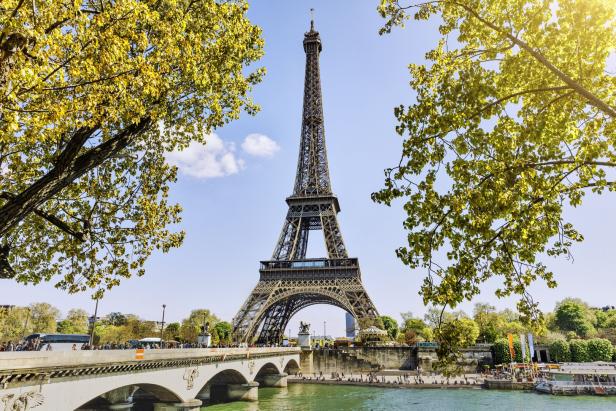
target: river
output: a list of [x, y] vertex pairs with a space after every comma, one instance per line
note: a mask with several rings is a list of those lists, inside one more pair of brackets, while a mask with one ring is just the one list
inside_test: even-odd
[[616, 397], [596, 397], [592, 396], [564, 397], [538, 394], [533, 392], [466, 389], [404, 389], [308, 384], [292, 384], [286, 389], [264, 388], [259, 390], [259, 401], [255, 403], [239, 402], [202, 407], [202, 411], [282, 411], [286, 410], [301, 411], [360, 410], [414, 410], [431, 411], [450, 410], [471, 411], [479, 410], [502, 411], [532, 410], [551, 411], [580, 410], [578, 411], [616, 410]]

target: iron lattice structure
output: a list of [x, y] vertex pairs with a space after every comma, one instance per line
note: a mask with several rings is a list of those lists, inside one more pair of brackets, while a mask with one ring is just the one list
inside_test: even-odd
[[[376, 317], [378, 313], [363, 286], [358, 260], [349, 257], [338, 225], [337, 214], [340, 210], [339, 203], [331, 188], [325, 140], [319, 64], [319, 55], [322, 48], [320, 37], [312, 21], [310, 31], [305, 34], [303, 44], [306, 55], [305, 79], [301, 136], [297, 171], [293, 194], [286, 199], [289, 209], [277, 244], [270, 261], [261, 261], [260, 280], [233, 320], [235, 338], [241, 342], [274, 343], [280, 342], [290, 318], [301, 309], [314, 304], [328, 304], [340, 307], [358, 319]], [[306, 252], [310, 230], [323, 230], [328, 257], [319, 259], [306, 259]]]

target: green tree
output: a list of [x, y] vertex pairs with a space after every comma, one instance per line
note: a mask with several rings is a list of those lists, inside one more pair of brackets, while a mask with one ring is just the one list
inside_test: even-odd
[[590, 361], [604, 361], [608, 362], [611, 361], [614, 349], [611, 342], [609, 340], [601, 338], [595, 338], [587, 341], [587, 346], [588, 354]]
[[191, 311], [189, 317], [183, 320], [180, 327], [180, 336], [182, 340], [187, 342], [196, 343], [201, 328], [204, 324], [209, 323], [211, 328], [215, 324], [219, 322], [219, 319], [207, 309], [196, 309]]
[[164, 153], [207, 141], [210, 131], [239, 117], [242, 110], [252, 114], [258, 109], [249, 96], [252, 86], [260, 81], [264, 71], [251, 65], [264, 54], [260, 28], [248, 21], [246, 0], [219, 1], [215, 0], [61, 0], [29, 3], [22, 0], [5, 0], [0, 7], [0, 170], [0, 276], [26, 284], [55, 281], [56, 287], [72, 292], [95, 289], [98, 296], [132, 274], [143, 275], [145, 261], [156, 248], [164, 252], [181, 244], [184, 234], [168, 228], [179, 221], [180, 206], [168, 202], [169, 184], [176, 179], [176, 168], [166, 164]]
[[82, 309], [71, 309], [68, 313], [66, 318], [58, 323], [57, 328], [58, 333], [74, 334], [87, 334], [89, 326], [88, 319], [88, 315], [86, 311]]
[[117, 326], [121, 326], [126, 324], [126, 316], [119, 312], [111, 312], [106, 316], [105, 321], [111, 325]]
[[424, 320], [427, 325], [432, 328], [436, 328], [443, 322], [451, 321], [457, 319], [464, 318], [468, 318], [468, 315], [463, 311], [452, 311], [454, 312], [447, 311], [442, 308], [430, 307], [424, 316]]
[[[506, 338], [499, 338], [494, 344], [493, 348], [495, 360], [495, 364], [505, 364], [511, 362], [511, 355], [510, 355], [508, 339]], [[521, 346], [520, 342], [518, 338], [514, 336], [513, 344], [515, 355], [514, 362], [522, 362], [522, 357]]]
[[439, 360], [435, 363], [435, 368], [445, 376], [452, 376], [462, 373], [462, 368], [458, 361], [461, 356], [462, 349], [475, 344], [479, 332], [479, 328], [473, 319], [465, 318], [461, 318], [440, 323], [439, 327], [434, 330], [434, 334], [438, 345], [436, 352]]
[[95, 329], [95, 337], [94, 341], [96, 344], [103, 343], [124, 343], [130, 340], [136, 340], [148, 337], [160, 337], [160, 326], [154, 321], [144, 320], [135, 315], [127, 314], [123, 316], [125, 321], [122, 325], [114, 325], [107, 321], [102, 321], [97, 323]]
[[228, 322], [224, 321], [220, 321], [214, 325], [213, 329], [216, 333], [218, 337], [218, 344], [224, 345], [228, 345], [232, 343], [232, 329], [233, 331], [232, 325]]
[[508, 346], [508, 342], [506, 338], [500, 338], [494, 342], [493, 349], [494, 356], [494, 360], [495, 364], [504, 364], [510, 362], [510, 355]]
[[616, 327], [612, 327], [608, 328], [604, 328], [599, 330], [597, 334], [597, 338], [603, 338], [609, 340], [611, 343], [616, 345]]
[[558, 362], [567, 362], [571, 361], [571, 353], [569, 343], [565, 340], [556, 340], [549, 345], [550, 358]]
[[499, 321], [498, 315], [496, 314], [495, 307], [489, 304], [481, 303], [477, 303], [474, 308], [473, 317], [479, 328], [479, 333], [478, 340], [485, 343], [492, 343], [501, 336], [498, 329]]
[[34, 303], [29, 306], [30, 317], [29, 315], [32, 332], [39, 333], [56, 333], [57, 323], [60, 316], [60, 311], [55, 307], [47, 303]]
[[467, 318], [462, 318], [457, 321], [457, 325], [460, 329], [461, 333], [463, 333], [464, 337], [463, 344], [464, 342], [464, 347], [468, 347], [476, 344], [477, 339], [479, 335], [479, 328], [477, 324], [473, 319]]
[[387, 331], [389, 338], [395, 341], [397, 337], [400, 330], [399, 329], [398, 324], [396, 320], [389, 316], [380, 316], [380, 318], [383, 324], [385, 332], [386, 331]]
[[94, 338], [93, 340], [94, 344], [109, 343], [124, 343], [130, 340], [135, 340], [141, 338], [140, 336], [134, 335], [129, 327], [125, 325], [121, 326], [117, 326], [101, 322], [97, 322], [94, 331]]
[[121, 328], [124, 328], [126, 333], [132, 337], [129, 339], [138, 339], [150, 337], [160, 337], [160, 326], [154, 321], [144, 320], [135, 315], [127, 314], [126, 317], [126, 324]]
[[217, 346], [221, 343], [220, 341], [220, 337], [217, 330], [214, 328], [210, 330], [210, 334], [211, 340], [210, 342], [212, 346]]
[[581, 337], [587, 337], [595, 332], [594, 328], [589, 318], [590, 314], [586, 305], [582, 302], [570, 300], [565, 300], [557, 304], [555, 312], [555, 323], [562, 331], [572, 331]]
[[32, 332], [32, 323], [30, 320], [30, 311], [28, 307], [13, 307], [5, 309], [0, 309], [0, 341], [14, 341], [18, 340]]
[[571, 356], [571, 361], [576, 362], [586, 362], [590, 361], [590, 357], [588, 351], [588, 343], [586, 340], [578, 339], [573, 339], [569, 341]]
[[438, 19], [441, 39], [426, 56], [427, 64], [411, 64], [410, 69], [414, 103], [393, 109], [398, 122], [396, 130], [404, 138], [401, 158], [394, 167], [387, 169], [384, 188], [373, 195], [373, 200], [389, 205], [397, 198], [403, 198], [408, 244], [396, 250], [398, 257], [412, 269], [424, 268], [427, 274], [420, 291], [425, 303], [454, 307], [478, 294], [482, 283], [494, 277], [503, 280], [495, 293], [499, 297], [517, 294], [521, 296], [518, 308], [524, 319], [541, 318], [536, 303], [528, 293], [529, 284], [541, 279], [550, 287], [557, 286], [552, 273], [537, 259], [539, 255], [568, 255], [573, 242], [582, 241], [583, 237], [563, 216], [565, 206], [579, 206], [587, 192], [599, 194], [616, 189], [612, 171], [616, 164], [616, 85], [613, 74], [606, 71], [606, 62], [616, 45], [616, 9], [610, 0], [572, 0], [554, 1], [475, 0], [471, 1], [433, 0], [402, 6], [395, 0], [380, 0], [379, 12], [387, 19], [382, 34], [404, 23], [412, 11], [417, 20]]
[[417, 318], [407, 318], [402, 327], [402, 330], [405, 335], [405, 338], [411, 339], [414, 341], [407, 341], [408, 345], [419, 340], [431, 341], [433, 337], [433, 332], [431, 328], [422, 320]]
[[170, 323], [165, 327], [164, 334], [164, 340], [168, 341], [172, 340], [176, 340], [179, 338], [180, 332], [181, 324], [177, 322], [172, 322], [174, 323]]

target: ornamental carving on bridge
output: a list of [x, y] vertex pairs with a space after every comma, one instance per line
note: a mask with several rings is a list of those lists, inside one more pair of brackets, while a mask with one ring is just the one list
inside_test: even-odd
[[27, 411], [39, 406], [44, 403], [44, 396], [38, 392], [32, 391], [20, 395], [12, 394], [8, 394], [0, 397], [0, 403], [3, 407], [2, 411]]
[[251, 375], [254, 373], [255, 363], [254, 361], [249, 361], [248, 365], [249, 371]]
[[197, 368], [187, 368], [185, 372], [183, 378], [186, 382], [187, 384], [187, 388], [185, 389], [189, 390], [193, 388], [194, 386], [194, 380], [199, 376], [199, 372]]

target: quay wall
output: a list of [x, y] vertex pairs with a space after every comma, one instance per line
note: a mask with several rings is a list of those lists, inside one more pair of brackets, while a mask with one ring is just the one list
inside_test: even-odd
[[[303, 350], [301, 357], [301, 366], [303, 374], [330, 374], [334, 372], [341, 372], [346, 374], [385, 370], [415, 370], [419, 364], [424, 372], [432, 371], [434, 362], [439, 360], [433, 348], [415, 347], [401, 347], [353, 347], [338, 349]], [[484, 347], [472, 347], [464, 350], [461, 364], [466, 372], [475, 372], [484, 365], [493, 365], [493, 359], [490, 346]]]
[[486, 379], [484, 383], [484, 387], [489, 389], [510, 390], [534, 390], [535, 382], [519, 382], [510, 380], [506, 380]]

